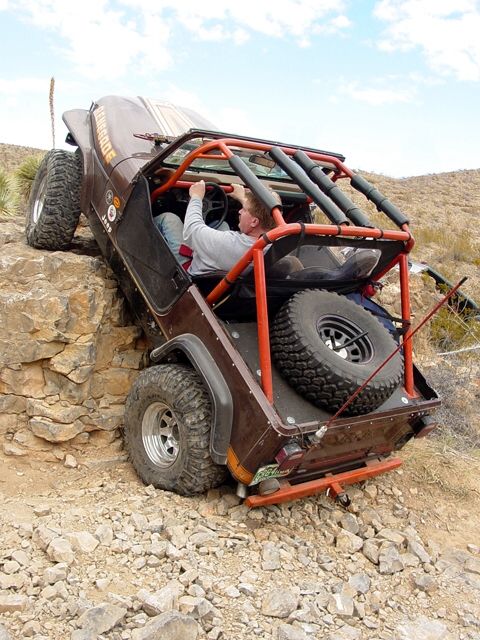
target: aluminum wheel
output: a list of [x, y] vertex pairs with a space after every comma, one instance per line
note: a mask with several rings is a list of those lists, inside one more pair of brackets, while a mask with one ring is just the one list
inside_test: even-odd
[[42, 212], [44, 204], [46, 192], [47, 176], [45, 175], [42, 180], [39, 186], [36, 198], [33, 205], [32, 218], [34, 224], [36, 224], [38, 221]]
[[176, 418], [173, 412], [169, 406], [161, 402], [154, 402], [147, 407], [142, 420], [142, 437], [144, 448], [151, 462], [158, 466], [163, 468], [171, 466], [177, 458], [179, 451], [179, 432]]
[[364, 364], [368, 362], [372, 359], [374, 351], [373, 346], [366, 332], [351, 321], [341, 316], [333, 315], [325, 315], [318, 320], [317, 325], [317, 331], [323, 343], [340, 357], [351, 362]]

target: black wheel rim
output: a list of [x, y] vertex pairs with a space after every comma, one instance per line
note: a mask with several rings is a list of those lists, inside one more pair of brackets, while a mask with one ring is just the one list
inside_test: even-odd
[[373, 358], [374, 352], [373, 345], [368, 336], [360, 327], [353, 322], [341, 316], [332, 314], [323, 316], [317, 320], [317, 331], [320, 338], [324, 344], [341, 358], [350, 362], [361, 364], [367, 363]]
[[148, 457], [152, 463], [159, 467], [166, 468], [171, 466], [177, 459], [179, 452], [179, 433], [177, 420], [173, 412], [169, 406], [161, 402], [156, 402], [149, 405], [143, 416], [142, 423], [142, 440], [145, 451]]

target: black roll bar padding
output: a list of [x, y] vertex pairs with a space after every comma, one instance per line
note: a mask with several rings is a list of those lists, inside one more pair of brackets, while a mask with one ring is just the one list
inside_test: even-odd
[[375, 204], [378, 210], [384, 212], [400, 229], [404, 224], [409, 224], [409, 220], [392, 202], [370, 183], [364, 178], [358, 174], [354, 174], [350, 182], [353, 187], [365, 195], [369, 200]]
[[321, 191], [329, 197], [351, 221], [354, 225], [363, 227], [374, 228], [374, 226], [365, 213], [350, 200], [350, 199], [330, 177], [325, 174], [320, 166], [313, 161], [305, 152], [298, 150], [294, 153], [293, 158], [302, 168], [311, 180], [320, 187]]
[[271, 213], [274, 208], [282, 206], [269, 189], [265, 187], [262, 183], [241, 158], [233, 154], [228, 160], [230, 165], [235, 172], [243, 181], [260, 201], [264, 204]]
[[337, 225], [350, 224], [350, 222], [343, 212], [330, 200], [324, 195], [317, 185], [313, 183], [300, 166], [295, 163], [278, 147], [272, 147], [268, 153], [275, 161], [303, 190], [316, 203], [329, 219], [333, 223]]

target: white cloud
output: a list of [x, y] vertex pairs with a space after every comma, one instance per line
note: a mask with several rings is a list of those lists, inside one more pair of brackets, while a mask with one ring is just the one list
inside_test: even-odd
[[183, 107], [187, 107], [208, 118], [208, 119], [212, 119], [208, 113], [206, 105], [200, 96], [193, 92], [184, 89], [176, 85], [171, 84], [161, 92], [161, 97], [166, 100], [176, 105]]
[[76, 2], [67, 3], [62, 0], [18, 0], [11, 4], [25, 20], [40, 28], [58, 34], [62, 39], [56, 46], [56, 54], [61, 53], [73, 64], [78, 72], [91, 79], [121, 77], [135, 60], [142, 59], [143, 63], [141, 70], [146, 72], [164, 70], [172, 61], [166, 46], [169, 36], [168, 23], [154, 15], [145, 20], [141, 14], [132, 17], [117, 3], [110, 3], [106, 0], [84, 0], [80, 3]]
[[163, 98], [177, 105], [186, 107], [202, 115], [215, 125], [220, 130], [229, 133], [240, 133], [254, 135], [255, 125], [247, 112], [237, 106], [221, 105], [216, 103], [208, 105], [197, 93], [186, 90], [176, 85], [170, 85], [162, 91], [162, 98]]
[[255, 126], [251, 119], [249, 114], [240, 108], [236, 107], [225, 107], [217, 109], [212, 115], [213, 120], [220, 130], [227, 133], [255, 135]]
[[23, 94], [33, 94], [44, 93], [48, 96], [50, 84], [50, 78], [26, 77], [21, 78], [9, 79], [0, 78], [0, 92], [4, 97], [8, 97], [16, 99]]
[[349, 28], [352, 24], [350, 20], [344, 15], [339, 15], [331, 20], [331, 24], [332, 26], [340, 29]]
[[230, 42], [240, 47], [256, 32], [270, 37], [292, 39], [300, 46], [308, 46], [312, 38], [321, 34], [341, 31], [350, 25], [348, 18], [342, 14], [344, 2], [340, 0], [246, 0], [233, 3], [227, 0], [210, 0], [206, 3], [195, 0], [157, 0], [153, 3], [146, 0], [83, 0], [79, 2], [66, 2], [62, 0], [7, 0], [0, 0], [0, 8], [13, 10], [18, 16], [37, 27], [59, 36], [56, 46], [56, 54], [66, 57], [80, 74], [91, 79], [120, 78], [135, 67], [135, 73], [147, 75], [167, 69], [173, 62], [175, 51], [172, 40], [174, 27], [180, 25], [190, 33], [182, 38], [219, 42]]
[[[300, 41], [312, 32], [334, 27], [340, 29], [350, 25], [344, 16], [338, 20], [345, 3], [341, 1], [329, 0], [261, 0], [245, 0], [233, 3], [227, 0], [210, 0], [210, 2], [200, 2], [193, 0], [172, 1], [164, 0], [163, 5], [169, 5], [185, 28], [193, 32], [200, 30], [211, 30], [222, 24], [224, 30], [217, 33], [220, 39], [231, 33], [234, 25], [272, 37], [285, 37], [292, 36]], [[124, 0], [132, 6], [139, 0]]]
[[462, 81], [480, 81], [480, 8], [477, 0], [382, 0], [375, 5], [374, 15], [382, 21], [389, 23], [379, 43], [380, 50], [388, 51], [401, 50], [406, 51], [418, 48], [422, 50], [428, 64], [435, 72], [442, 74], [452, 74]]
[[[413, 87], [406, 87], [402, 88], [398, 86], [369, 86], [361, 85], [355, 81], [353, 82], [345, 83], [340, 86], [340, 92], [354, 100], [366, 103], [373, 106], [381, 106], [386, 104], [401, 103], [410, 103], [414, 101], [415, 95], [415, 91]], [[396, 84], [395, 79], [387, 79], [386, 84]]]

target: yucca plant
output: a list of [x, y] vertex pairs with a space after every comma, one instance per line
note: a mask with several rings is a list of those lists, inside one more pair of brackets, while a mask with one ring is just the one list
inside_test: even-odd
[[17, 182], [20, 197], [26, 201], [29, 199], [33, 182], [41, 162], [43, 158], [42, 154], [29, 156], [19, 165], [15, 172], [15, 178]]
[[0, 170], [0, 217], [5, 217], [15, 215], [18, 205], [18, 190], [14, 181], [11, 177], [7, 175], [4, 171]]

